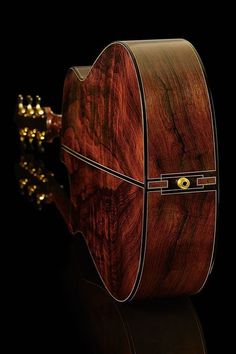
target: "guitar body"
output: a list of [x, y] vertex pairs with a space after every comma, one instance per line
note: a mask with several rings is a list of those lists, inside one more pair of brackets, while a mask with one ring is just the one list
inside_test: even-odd
[[113, 43], [102, 52], [87, 75], [83, 76], [78, 67], [71, 68], [66, 77], [64, 88], [62, 124], [62, 159], [68, 170], [70, 181], [71, 210], [69, 224], [73, 233], [82, 232], [104, 285], [114, 298], [120, 301], [153, 297], [164, 297], [196, 293], [203, 287], [212, 266], [216, 226], [217, 200], [216, 179], [217, 175], [216, 142], [211, 104], [202, 65], [194, 48], [185, 40], [144, 41]]

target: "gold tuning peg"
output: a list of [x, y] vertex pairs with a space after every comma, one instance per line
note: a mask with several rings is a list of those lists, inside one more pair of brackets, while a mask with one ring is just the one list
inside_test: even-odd
[[28, 129], [27, 134], [29, 140], [28, 140], [30, 144], [32, 144], [35, 138], [37, 133], [37, 129]]
[[48, 180], [46, 176], [44, 176], [46, 175], [42, 173], [38, 175], [38, 179], [42, 182], [44, 183], [48, 182]]
[[38, 206], [41, 206], [43, 202], [44, 203], [51, 203], [52, 201], [52, 195], [50, 192], [49, 194], [45, 193], [41, 192], [43, 193], [37, 193], [36, 196], [36, 204], [37, 202]]
[[36, 110], [36, 114], [39, 116], [43, 115], [44, 113], [44, 111], [41, 106], [41, 97], [37, 95], [36, 98], [36, 107], [35, 105]]
[[29, 185], [28, 188], [28, 192], [29, 196], [33, 196], [32, 195], [35, 191], [37, 188], [37, 186], [35, 185]]
[[37, 133], [36, 137], [38, 141], [42, 141], [45, 140], [46, 132], [44, 131], [37, 131]]
[[26, 127], [24, 128], [19, 129], [19, 130], [20, 139], [23, 143], [28, 134], [28, 130], [30, 130]]
[[37, 204], [41, 204], [47, 197], [48, 196], [44, 193], [38, 193], [36, 196], [36, 200]]
[[18, 96], [18, 114], [20, 115], [24, 115], [26, 112], [25, 105], [24, 107], [23, 101], [23, 97], [20, 93]]
[[27, 100], [27, 104], [28, 102], [27, 107], [27, 113], [26, 111], [27, 116], [33, 116], [34, 112], [34, 110], [32, 106], [33, 100], [33, 98], [29, 95], [28, 94], [26, 98]]
[[23, 160], [19, 163], [20, 164], [18, 165], [26, 170], [28, 170], [28, 162]]
[[19, 185], [22, 190], [26, 185], [28, 183], [28, 179], [27, 178], [23, 178], [19, 180]]
[[27, 134], [29, 138], [35, 138], [35, 137], [37, 133], [37, 129], [30, 129], [32, 130], [28, 129]]

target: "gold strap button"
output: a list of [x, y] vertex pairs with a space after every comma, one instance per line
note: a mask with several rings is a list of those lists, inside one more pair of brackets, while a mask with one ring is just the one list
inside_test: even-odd
[[183, 190], [187, 190], [188, 189], [190, 185], [190, 181], [189, 179], [185, 177], [182, 177], [178, 179], [177, 182], [178, 187]]

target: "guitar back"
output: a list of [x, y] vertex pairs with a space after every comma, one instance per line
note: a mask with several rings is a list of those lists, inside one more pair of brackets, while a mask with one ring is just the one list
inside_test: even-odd
[[89, 72], [85, 71], [84, 76], [77, 67], [69, 69], [64, 86], [62, 130], [62, 159], [66, 165], [70, 176], [71, 208], [70, 226], [74, 233], [81, 231], [85, 239], [99, 273], [106, 287], [113, 297], [120, 301], [158, 296], [171, 296], [198, 292], [206, 281], [211, 265], [214, 246], [217, 196], [216, 185], [216, 158], [213, 120], [208, 91], [202, 67], [197, 54], [189, 42], [182, 40], [167, 40], [114, 43], [107, 47], [98, 58]]

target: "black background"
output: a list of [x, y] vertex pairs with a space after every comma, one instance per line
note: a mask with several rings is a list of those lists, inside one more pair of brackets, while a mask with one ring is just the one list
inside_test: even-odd
[[110, 10], [108, 14], [91, 4], [87, 9], [58, 5], [51, 12], [46, 8], [14, 8], [15, 19], [11, 19], [11, 11], [6, 12], [7, 25], [2, 27], [2, 77], [7, 80], [3, 83], [2, 104], [2, 150], [3, 178], [2, 187], [5, 200], [3, 204], [3, 220], [7, 231], [3, 231], [3, 265], [6, 297], [7, 301], [2, 304], [7, 312], [6, 325], [9, 349], [13, 344], [29, 353], [41, 349], [50, 348], [54, 351], [64, 348], [69, 352], [73, 352], [72, 347], [77, 345], [76, 352], [87, 352], [82, 349], [84, 343], [82, 331], [76, 330], [72, 319], [71, 310], [67, 309], [64, 287], [64, 273], [69, 261], [67, 249], [71, 241], [71, 237], [57, 211], [50, 207], [46, 207], [39, 216], [30, 204], [18, 195], [13, 170], [14, 163], [19, 155], [16, 131], [13, 120], [16, 98], [18, 93], [42, 95], [44, 105], [50, 105], [55, 112], [60, 112], [63, 82], [67, 69], [73, 65], [90, 65], [105, 46], [115, 40], [139, 39], [184, 38], [192, 42], [198, 51], [205, 66], [214, 100], [218, 130], [221, 174], [221, 196], [218, 249], [214, 271], [203, 291], [192, 299], [201, 321], [209, 353], [213, 353], [217, 350], [226, 353], [232, 344], [232, 326], [229, 321], [233, 310], [233, 296], [232, 287], [234, 278], [232, 274], [233, 262], [233, 237], [235, 233], [229, 226], [230, 210], [227, 206], [227, 195], [232, 195], [231, 187], [230, 164], [234, 159], [232, 134], [233, 116], [230, 112], [230, 104], [234, 101], [230, 98], [233, 56], [231, 52], [230, 29], [231, 25], [230, 10], [219, 9], [218, 16], [215, 9], [208, 13], [198, 4], [192, 4], [192, 10], [182, 4], [177, 10], [170, 5], [165, 9], [149, 7], [146, 12], [144, 3], [140, 12], [135, 8], [130, 13], [124, 8]]

